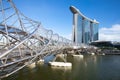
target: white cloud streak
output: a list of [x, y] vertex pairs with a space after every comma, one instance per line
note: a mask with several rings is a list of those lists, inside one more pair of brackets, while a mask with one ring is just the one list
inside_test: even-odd
[[99, 40], [113, 41], [120, 41], [120, 24], [116, 24], [111, 27], [109, 28], [104, 27], [100, 29], [99, 30]]
[[63, 35], [64, 37], [70, 40], [72, 40], [72, 34], [67, 34], [69, 35]]

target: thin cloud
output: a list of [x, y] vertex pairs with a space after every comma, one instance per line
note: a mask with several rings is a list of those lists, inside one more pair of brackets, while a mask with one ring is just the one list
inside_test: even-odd
[[67, 34], [69, 35], [63, 35], [64, 37], [70, 40], [72, 40], [72, 34]]
[[120, 24], [116, 24], [114, 25], [110, 28], [106, 28], [106, 27], [100, 29], [99, 32], [99, 38], [100, 40], [113, 41], [120, 41]]

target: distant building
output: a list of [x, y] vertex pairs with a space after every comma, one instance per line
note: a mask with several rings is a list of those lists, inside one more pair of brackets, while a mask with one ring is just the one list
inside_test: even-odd
[[86, 44], [90, 43], [90, 42], [98, 40], [98, 28], [99, 22], [98, 22], [95, 20], [90, 19], [85, 16], [77, 9], [73, 6], [70, 6], [70, 9], [73, 14], [73, 26], [72, 39], [75, 44], [82, 44], [80, 43]]
[[91, 42], [90, 45], [91, 45], [102, 48], [110, 48], [114, 49], [115, 48], [120, 50], [120, 42], [116, 42], [108, 41], [93, 41], [95, 42]]

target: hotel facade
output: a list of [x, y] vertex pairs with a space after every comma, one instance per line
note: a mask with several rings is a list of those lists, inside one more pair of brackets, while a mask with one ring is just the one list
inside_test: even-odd
[[97, 20], [93, 20], [89, 18], [88, 18], [81, 13], [78, 9], [73, 6], [70, 6], [70, 9], [73, 14], [73, 27], [72, 31], [73, 29], [72, 34], [72, 39], [75, 44], [87, 44], [93, 41], [99, 40], [98, 39], [98, 30], [99, 22], [95, 21]]

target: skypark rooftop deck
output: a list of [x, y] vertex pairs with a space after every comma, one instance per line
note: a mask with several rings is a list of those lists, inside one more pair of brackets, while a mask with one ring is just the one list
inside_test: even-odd
[[94, 19], [94, 20], [91, 19], [82, 14], [76, 7], [72, 6], [70, 6], [70, 9], [73, 14], [79, 13], [78, 14], [80, 15], [84, 18], [90, 21], [96, 23], [100, 23]]

